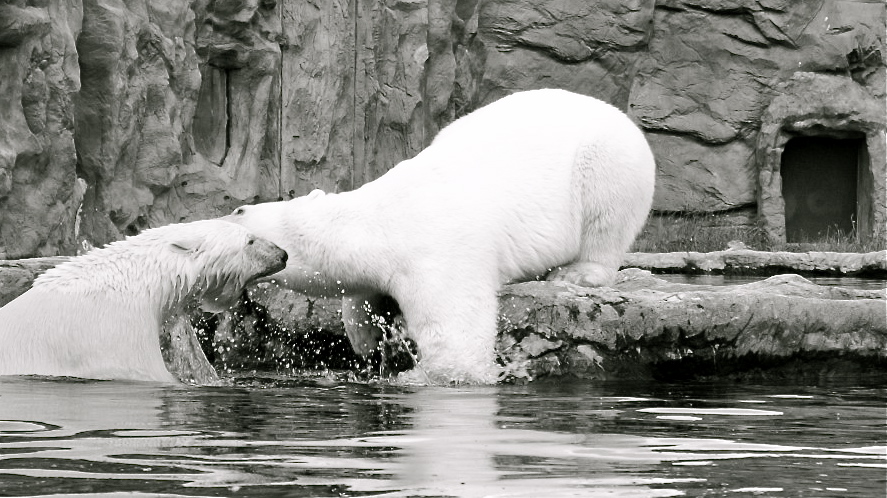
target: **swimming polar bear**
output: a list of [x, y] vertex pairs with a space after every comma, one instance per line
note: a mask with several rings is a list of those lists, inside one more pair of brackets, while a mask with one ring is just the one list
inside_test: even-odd
[[253, 279], [273, 273], [285, 267], [287, 254], [276, 245], [254, 236], [241, 226], [218, 220], [206, 220], [154, 228], [72, 259], [49, 270], [37, 278], [30, 289], [0, 309], [0, 375], [37, 375], [177, 382], [165, 366], [159, 339], [164, 322], [197, 300], [206, 311], [221, 311], [235, 302], [246, 284]]

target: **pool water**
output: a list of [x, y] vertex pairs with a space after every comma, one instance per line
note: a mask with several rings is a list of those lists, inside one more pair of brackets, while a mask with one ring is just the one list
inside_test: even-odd
[[[728, 285], [740, 285], [765, 280], [768, 276], [748, 275], [726, 275], [704, 274], [699, 275], [687, 274], [655, 274], [655, 277], [674, 283], [723, 286]], [[887, 288], [887, 280], [880, 278], [846, 277], [822, 276], [805, 276], [805, 278], [815, 284], [822, 286], [834, 286], [865, 290], [881, 290]]]
[[135, 494], [158, 496], [342, 497], [349, 496], [421, 497], [432, 496], [489, 497], [829, 496], [884, 497], [887, 471], [887, 386], [824, 385], [820, 386], [630, 383], [593, 384], [570, 382], [461, 388], [400, 386], [346, 383], [327, 378], [242, 378], [227, 387], [173, 387], [148, 384], [12, 377], [0, 379], [0, 496]]

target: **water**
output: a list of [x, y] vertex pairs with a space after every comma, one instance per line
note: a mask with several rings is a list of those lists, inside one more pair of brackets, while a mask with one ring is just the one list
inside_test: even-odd
[[[767, 276], [747, 275], [726, 275], [704, 274], [699, 275], [685, 274], [656, 274], [655, 277], [674, 283], [701, 285], [714, 285], [718, 286], [729, 285], [738, 285], [756, 282], [768, 278]], [[834, 286], [866, 290], [878, 290], [887, 288], [887, 280], [879, 278], [818, 276], [805, 276], [805, 278], [815, 284], [823, 286]]]
[[140, 493], [165, 496], [337, 497], [342, 496], [646, 497], [669, 496], [885, 496], [887, 386], [754, 386], [729, 384], [585, 383], [511, 385], [468, 388], [418, 387], [340, 383], [324, 379], [243, 379], [231, 387], [171, 387], [135, 383], [10, 378], [0, 379], [0, 496]]

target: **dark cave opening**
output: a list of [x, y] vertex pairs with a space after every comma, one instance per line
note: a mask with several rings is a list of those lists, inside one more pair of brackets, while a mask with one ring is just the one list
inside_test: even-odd
[[860, 172], [867, 157], [865, 137], [800, 136], [793, 138], [786, 143], [781, 159], [782, 193], [785, 204], [785, 225], [787, 242], [803, 242], [819, 240], [827, 236], [849, 236], [857, 232], [857, 224], [860, 217], [858, 210]]

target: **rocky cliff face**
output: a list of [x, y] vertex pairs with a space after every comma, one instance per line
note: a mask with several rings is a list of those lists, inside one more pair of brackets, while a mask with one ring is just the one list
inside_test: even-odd
[[82, 184], [77, 182], [74, 120], [75, 110], [73, 98], [80, 89], [80, 73], [75, 43], [81, 32], [82, 6], [75, 2], [65, 4], [36, 2], [41, 6], [32, 6], [30, 2], [4, 2], [0, 7], [0, 95], [0, 258], [27, 255], [50, 255], [73, 249], [75, 216], [83, 194]]
[[[74, 0], [70, 1], [12, 0], [0, 7], [0, 259], [75, 252], [78, 242], [105, 243], [150, 226], [218, 215], [241, 203], [293, 197], [317, 188], [346, 191], [373, 179], [426, 145], [440, 128], [462, 114], [516, 90], [556, 86], [599, 97], [627, 111], [646, 130], [660, 167], [654, 208], [663, 212], [726, 213], [753, 221], [759, 209], [770, 234], [780, 237], [780, 190], [773, 176], [787, 135], [829, 129], [864, 134], [870, 153], [869, 177], [885, 178], [885, 4], [858, 0], [645, 0], [584, 2], [565, 0], [381, 0], [313, 3], [266, 0]], [[841, 105], [807, 104], [818, 120], [791, 111], [790, 104], [821, 88], [843, 88]], [[884, 187], [877, 180], [862, 193], [871, 227], [887, 222]], [[828, 83], [803, 84], [813, 78], [830, 78]], [[847, 111], [865, 117], [848, 120]]]

